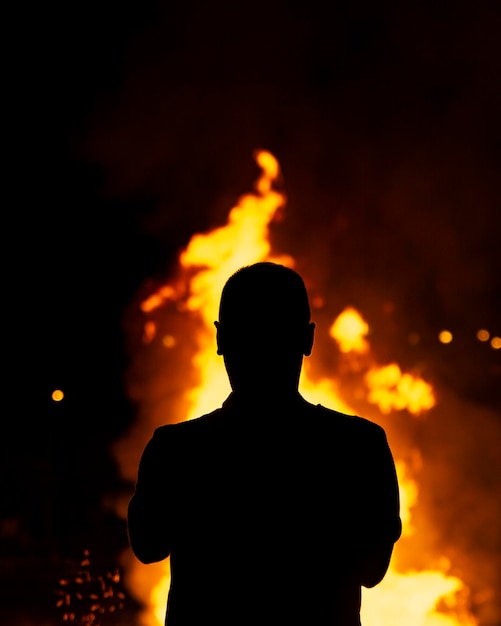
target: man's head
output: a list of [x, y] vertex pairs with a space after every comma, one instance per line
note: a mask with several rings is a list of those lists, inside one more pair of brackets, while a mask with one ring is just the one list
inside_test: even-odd
[[245, 388], [267, 387], [280, 389], [297, 385], [303, 356], [312, 352], [314, 324], [310, 322], [310, 309], [307, 292], [302, 278], [297, 272], [285, 266], [268, 262], [261, 262], [240, 269], [228, 279], [222, 291], [217, 329], [218, 354], [223, 354], [232, 388]]

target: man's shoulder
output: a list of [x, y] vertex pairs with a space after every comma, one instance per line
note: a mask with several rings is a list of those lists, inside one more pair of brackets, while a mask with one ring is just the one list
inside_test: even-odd
[[166, 424], [157, 427], [154, 432], [155, 437], [166, 437], [177, 436], [181, 437], [187, 434], [202, 430], [203, 430], [207, 427], [220, 423], [223, 416], [222, 408], [218, 408], [211, 412], [202, 415], [195, 418], [183, 421]]
[[325, 406], [320, 404], [310, 405], [310, 410], [316, 414], [317, 418], [326, 424], [336, 428], [344, 429], [356, 433], [364, 433], [368, 436], [376, 436], [384, 434], [384, 429], [378, 424], [367, 418], [354, 414], [347, 414]]
[[[297, 414], [302, 432], [324, 432], [327, 437], [334, 436], [339, 437], [344, 436], [370, 440], [377, 438], [385, 437], [385, 432], [381, 426], [374, 422], [358, 415], [345, 413], [323, 405], [304, 402]], [[240, 425], [245, 427], [246, 421], [240, 419], [241, 415], [235, 415], [233, 407], [221, 407], [190, 420], [162, 425], [155, 429], [153, 439], [159, 443], [166, 440], [174, 440], [180, 443], [184, 440], [193, 441], [197, 439], [209, 439], [218, 438], [222, 432]], [[269, 424], [262, 424], [266, 429], [271, 428]]]

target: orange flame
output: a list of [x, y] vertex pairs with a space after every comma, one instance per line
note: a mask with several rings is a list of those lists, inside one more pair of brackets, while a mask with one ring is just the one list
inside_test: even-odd
[[[189, 408], [181, 419], [191, 419], [219, 406], [230, 390], [222, 359], [216, 355], [213, 322], [217, 318], [220, 293], [226, 279], [239, 267], [262, 260], [274, 260], [289, 266], [294, 266], [294, 259], [288, 256], [273, 257], [269, 240], [269, 227], [277, 212], [285, 203], [285, 196], [273, 188], [281, 172], [278, 162], [270, 152], [260, 151], [254, 155], [262, 172], [256, 183], [254, 192], [243, 196], [230, 212], [226, 224], [207, 233], [194, 235], [179, 258], [184, 283], [164, 285], [142, 302], [141, 308], [146, 316], [159, 311], [170, 302], [184, 303], [180, 315], [195, 315], [197, 319], [197, 350], [190, 366], [199, 374], [199, 385], [183, 390]], [[448, 564], [444, 562], [434, 569], [422, 571], [396, 571], [395, 564], [406, 543], [398, 542], [390, 568], [382, 583], [373, 589], [363, 591], [362, 619], [365, 626], [476, 626], [477, 622], [467, 610], [461, 600], [468, 591], [460, 580], [447, 574]], [[405, 410], [414, 415], [424, 413], [435, 405], [432, 386], [416, 376], [402, 372], [397, 364], [378, 365], [371, 362], [370, 345], [367, 338], [369, 326], [356, 309], [348, 306], [332, 324], [328, 333], [338, 344], [340, 352], [348, 358], [352, 352], [363, 356], [362, 372], [359, 376], [364, 398], [383, 414]], [[129, 554], [127, 580], [130, 590], [145, 607], [140, 617], [141, 626], [161, 626], [164, 620], [170, 577], [169, 560], [153, 565], [143, 566]], [[306, 362], [300, 381], [300, 390], [307, 399], [352, 414], [356, 412], [341, 397], [341, 381], [331, 376], [313, 379]], [[413, 539], [412, 511], [418, 500], [418, 487], [408, 468], [395, 451], [397, 471], [400, 483], [404, 534], [407, 543]], [[145, 344], [150, 345], [156, 338], [157, 324], [148, 317], [144, 332]], [[176, 337], [168, 335], [162, 339], [163, 348], [169, 348], [176, 344]]]

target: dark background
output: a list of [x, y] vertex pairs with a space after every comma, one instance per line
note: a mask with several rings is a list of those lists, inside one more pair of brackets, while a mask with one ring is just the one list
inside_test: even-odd
[[[121, 480], [108, 446], [134, 421], [136, 407], [128, 400], [122, 377], [128, 364], [123, 325], [124, 312], [146, 281], [167, 275], [192, 234], [220, 225], [239, 196], [250, 189], [258, 171], [251, 156], [256, 148], [270, 149], [281, 164], [288, 201], [287, 215], [275, 242], [339, 299], [361, 307], [390, 302], [399, 312], [399, 325], [390, 338], [383, 334], [376, 346], [383, 358], [396, 353], [405, 362], [404, 344], [410, 332], [420, 333], [419, 357], [433, 380], [454, 390], [459, 397], [500, 413], [501, 353], [475, 340], [479, 327], [501, 336], [500, 190], [501, 12], [495, 3], [364, 2], [309, 3], [271, 1], [264, 3], [106, 2], [24, 5], [6, 19], [8, 49], [4, 57], [4, 339], [4, 408], [1, 462], [2, 607], [8, 624], [36, 623], [38, 613], [50, 620], [54, 612], [53, 590], [62, 571], [88, 547], [103, 571], [113, 567], [126, 542], [124, 523], [105, 502], [131, 488]], [[435, 339], [442, 327], [453, 331], [455, 339], [445, 352]], [[64, 389], [65, 402], [52, 403], [51, 391]]]

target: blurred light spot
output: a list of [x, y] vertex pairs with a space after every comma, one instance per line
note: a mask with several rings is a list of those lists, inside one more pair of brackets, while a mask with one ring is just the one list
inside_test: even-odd
[[323, 297], [319, 296], [315, 296], [312, 300], [312, 307], [315, 309], [319, 309], [324, 307], [325, 303], [325, 301]]
[[443, 330], [439, 333], [438, 337], [440, 342], [446, 344], [451, 343], [453, 339], [453, 336], [451, 332], [447, 330]]
[[58, 389], [57, 389], [52, 392], [52, 396], [51, 396], [54, 402], [59, 402], [64, 398], [64, 394], [62, 390]]
[[176, 342], [175, 338], [171, 335], [165, 335], [162, 340], [163, 345], [167, 348], [173, 348], [176, 343]]
[[479, 341], [483, 341], [484, 342], [489, 340], [490, 335], [488, 331], [484, 329], [480, 329], [477, 333], [477, 338]]
[[501, 347], [501, 337], [497, 337], [497, 336], [492, 338], [491, 343], [492, 348], [496, 349], [500, 349]]
[[154, 322], [150, 320], [145, 323], [144, 327], [143, 342], [146, 343], [151, 343], [156, 334], [156, 330], [157, 328], [155, 322]]

